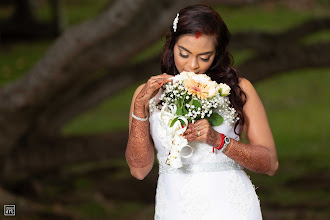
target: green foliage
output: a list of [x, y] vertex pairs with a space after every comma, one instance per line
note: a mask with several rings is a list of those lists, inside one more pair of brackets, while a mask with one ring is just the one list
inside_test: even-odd
[[178, 117], [174, 118], [170, 125], [170, 127], [174, 127], [173, 126], [178, 119]]
[[208, 118], [207, 119], [211, 126], [218, 126], [222, 124], [224, 120], [218, 113], [212, 113], [212, 115]]

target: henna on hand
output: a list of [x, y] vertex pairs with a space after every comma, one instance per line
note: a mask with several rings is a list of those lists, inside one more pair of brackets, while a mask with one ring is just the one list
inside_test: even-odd
[[172, 75], [168, 75], [164, 73], [165, 74], [154, 76], [153, 76], [149, 79], [136, 98], [135, 103], [135, 105], [142, 106], [143, 106], [149, 102], [149, 100], [157, 94], [161, 86], [165, 83], [173, 81], [169, 78], [173, 77]]
[[199, 140], [213, 147], [216, 147], [220, 144], [221, 140], [221, 134], [214, 130], [214, 129], [209, 123], [206, 119], [202, 119], [200, 120], [199, 120], [193, 124], [189, 123], [187, 128], [184, 134], [184, 136], [188, 141], [192, 141]]

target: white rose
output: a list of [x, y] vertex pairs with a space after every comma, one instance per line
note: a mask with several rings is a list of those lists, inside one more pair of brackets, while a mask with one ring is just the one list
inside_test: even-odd
[[183, 80], [187, 80], [193, 78], [196, 74], [194, 72], [190, 72], [184, 71], [180, 73], [181, 79]]
[[217, 83], [213, 81], [210, 81], [208, 84], [209, 88], [208, 93], [208, 98], [210, 98], [216, 95], [219, 90], [219, 87]]
[[209, 76], [208, 76], [204, 74], [194, 74], [196, 75], [192, 78], [196, 81], [202, 83], [206, 83], [212, 80], [211, 79]]
[[222, 83], [220, 83], [219, 87], [221, 88], [219, 88], [221, 96], [226, 96], [230, 94], [230, 92], [231, 88], [226, 84]]

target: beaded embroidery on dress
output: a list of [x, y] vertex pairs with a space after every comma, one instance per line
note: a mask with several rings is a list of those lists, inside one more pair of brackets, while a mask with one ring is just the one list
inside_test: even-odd
[[[160, 129], [158, 118], [159, 111], [153, 101], [161, 95], [161, 91], [150, 102], [150, 131], [157, 153], [157, 157], [159, 164], [159, 174], [156, 193], [155, 220], [171, 220], [175, 219], [184, 220], [216, 220], [221, 219], [236, 220], [258, 220], [262, 219], [259, 201], [253, 185], [241, 166], [226, 155], [218, 151], [213, 152], [213, 148], [205, 143], [198, 141], [189, 142], [194, 152], [190, 158], [185, 158], [182, 160], [183, 166], [175, 170], [169, 169], [166, 163], [167, 153], [165, 149], [162, 145], [159, 137]], [[223, 133], [233, 139], [239, 140], [239, 136], [235, 134], [233, 126], [223, 125], [212, 127], [218, 132]]]

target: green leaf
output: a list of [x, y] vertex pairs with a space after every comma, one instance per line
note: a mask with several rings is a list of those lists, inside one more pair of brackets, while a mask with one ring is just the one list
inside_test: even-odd
[[177, 109], [176, 114], [178, 115], [182, 115], [182, 108], [181, 101], [182, 100], [178, 99], [176, 100], [175, 100], [174, 104], [176, 105]]
[[185, 122], [181, 119], [178, 120], [181, 122], [181, 126], [185, 125]]
[[195, 99], [191, 99], [189, 103], [189, 105], [193, 105], [193, 100]]
[[176, 116], [177, 115], [183, 115], [182, 110], [180, 106], [177, 106]]
[[180, 99], [176, 99], [178, 100], [175, 100], [174, 104], [177, 106], [180, 106], [181, 102]]
[[173, 127], [174, 123], [178, 120], [178, 117], [177, 117], [174, 119], [173, 120], [170, 125], [170, 127]]
[[212, 114], [208, 119], [207, 117], [208, 122], [212, 125], [210, 126], [217, 126], [222, 124], [224, 120], [218, 113], [212, 113]]
[[199, 101], [194, 99], [193, 101], [193, 105], [197, 108], [202, 106], [200, 102]]
[[222, 88], [220, 88], [218, 92], [219, 92], [222, 97]]
[[189, 113], [187, 109], [185, 108], [187, 107], [183, 107], [183, 115], [185, 115]]
[[181, 108], [182, 106], [184, 103], [184, 102], [183, 98], [179, 98], [178, 100], [180, 104]]

